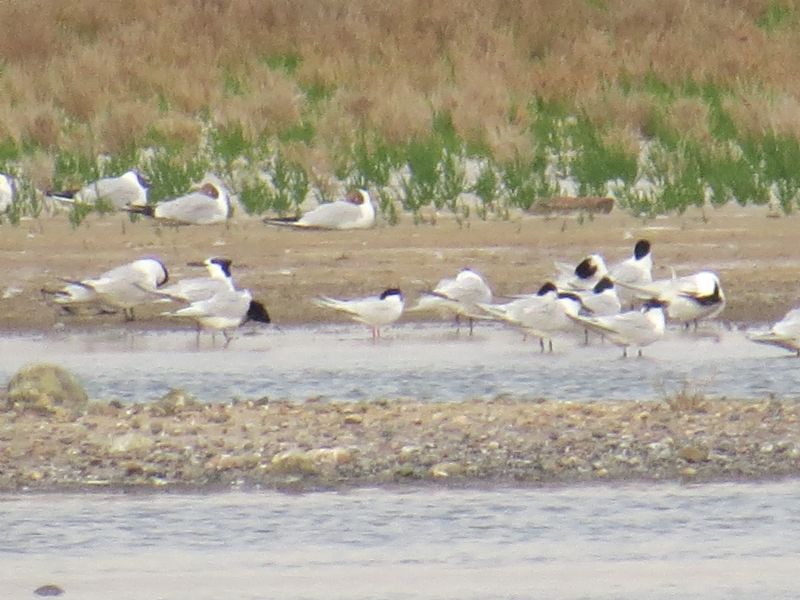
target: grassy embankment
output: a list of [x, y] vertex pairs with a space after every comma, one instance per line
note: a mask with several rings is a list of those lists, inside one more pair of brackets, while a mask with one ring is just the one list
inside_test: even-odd
[[[5, 216], [12, 221], [42, 209], [33, 190], [74, 186], [137, 166], [151, 179], [153, 202], [181, 192], [208, 170], [221, 174], [249, 212], [293, 212], [309, 193], [326, 198], [345, 186], [368, 185], [378, 196], [384, 216], [392, 221], [397, 205], [417, 216], [425, 206], [449, 209], [464, 217], [524, 208], [544, 197], [562, 193], [614, 194], [621, 206], [638, 213], [678, 211], [695, 204], [779, 202], [787, 212], [797, 208], [800, 170], [800, 80], [796, 68], [800, 13], [793, 2], [762, 0], [719, 2], [588, 0], [582, 2], [490, 0], [483, 2], [401, 0], [389, 3], [355, 0], [196, 1], [168, 4], [153, 0], [76, 0], [67, 4], [38, 0], [14, 0], [0, 4], [0, 168], [20, 176], [22, 201]], [[468, 192], [475, 202], [460, 202]]]

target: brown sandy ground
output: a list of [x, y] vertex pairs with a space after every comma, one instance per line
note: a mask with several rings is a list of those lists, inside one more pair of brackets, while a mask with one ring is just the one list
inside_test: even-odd
[[620, 480], [673, 480], [696, 481], [774, 478], [800, 475], [800, 407], [796, 402], [713, 400], [695, 396], [678, 396], [667, 402], [611, 402], [583, 403], [497, 399], [440, 404], [406, 401], [347, 403], [245, 401], [213, 405], [195, 403], [175, 392], [158, 402], [129, 406], [96, 403], [78, 417], [62, 409], [49, 416], [10, 411], [0, 415], [0, 491], [94, 489], [219, 489], [233, 485], [297, 490], [417, 482], [437, 482], [455, 485], [494, 484], [529, 485]]
[[[44, 414], [11, 409], [0, 413], [0, 491], [53, 490], [119, 487], [213, 489], [234, 484], [294, 489], [430, 481], [459, 485], [490, 483], [530, 484], [618, 480], [672, 480], [752, 479], [800, 475], [799, 403], [781, 400], [741, 401], [678, 395], [668, 401], [579, 403], [501, 399], [489, 402], [425, 403], [406, 401], [347, 403], [243, 401], [200, 406], [176, 392], [157, 402], [127, 406], [95, 403], [77, 416], [62, 410]], [[710, 268], [719, 272], [730, 302], [722, 318], [735, 322], [768, 322], [796, 304], [800, 263], [796, 217], [767, 218], [765, 209], [728, 208], [644, 221], [616, 211], [584, 221], [574, 217], [515, 216], [508, 220], [458, 222], [441, 217], [436, 224], [385, 226], [362, 232], [297, 232], [266, 227], [256, 219], [233, 222], [227, 227], [171, 229], [112, 215], [94, 219], [73, 231], [62, 216], [25, 222], [19, 227], [0, 226], [0, 267], [4, 277], [0, 303], [0, 331], [49, 331], [59, 322], [68, 328], [122, 326], [121, 314], [89, 318], [61, 315], [41, 299], [38, 289], [60, 285], [59, 277], [86, 277], [144, 255], [158, 255], [171, 267], [174, 279], [193, 273], [184, 263], [215, 254], [234, 259], [236, 280], [264, 300], [277, 324], [296, 324], [337, 319], [307, 301], [317, 293], [352, 297], [400, 285], [410, 298], [466, 265], [483, 271], [499, 295], [532, 290], [553, 274], [553, 260], [577, 261], [588, 252], [601, 251], [611, 262], [628, 256], [637, 237], [651, 239], [659, 276]], [[135, 327], [174, 327], [173, 323], [155, 316], [163, 307], [141, 307]]]
[[[484, 274], [498, 295], [533, 291], [554, 274], [553, 260], [576, 263], [589, 252], [601, 252], [611, 264], [630, 255], [634, 241], [642, 236], [652, 240], [657, 277], [669, 277], [673, 266], [679, 275], [705, 268], [719, 272], [729, 303], [721, 318], [733, 322], [767, 322], [777, 319], [798, 302], [800, 255], [797, 216], [768, 218], [766, 208], [695, 209], [684, 215], [645, 220], [617, 211], [589, 218], [516, 215], [507, 220], [472, 220], [460, 224], [450, 217], [439, 217], [434, 224], [414, 225], [408, 216], [398, 225], [353, 232], [295, 231], [266, 226], [257, 219], [239, 219], [226, 226], [174, 228], [156, 226], [146, 221], [131, 223], [125, 215], [94, 217], [75, 230], [62, 215], [27, 221], [16, 227], [0, 225], [0, 331], [50, 330], [59, 321], [68, 327], [95, 327], [122, 324], [122, 315], [82, 318], [64, 316], [43, 301], [39, 289], [62, 286], [61, 278], [85, 278], [142, 256], [158, 256], [170, 267], [172, 280], [198, 274], [185, 263], [218, 254], [233, 259], [237, 284], [251, 288], [266, 305], [276, 323], [287, 325], [341, 319], [312, 305], [308, 300], [319, 293], [344, 297], [376, 293], [392, 285], [402, 288], [411, 303], [419, 293], [468, 265]], [[157, 316], [165, 305], [139, 307], [137, 327], [184, 327]]]

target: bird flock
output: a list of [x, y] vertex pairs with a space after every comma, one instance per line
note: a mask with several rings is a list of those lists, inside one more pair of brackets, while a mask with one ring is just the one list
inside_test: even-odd
[[[608, 268], [601, 254], [588, 255], [575, 265], [556, 262], [554, 276], [533, 293], [515, 295], [498, 302], [487, 282], [478, 272], [467, 267], [451, 278], [442, 278], [432, 289], [422, 292], [414, 306], [406, 308], [403, 292], [395, 286], [371, 297], [342, 299], [320, 296], [311, 300], [318, 307], [338, 311], [370, 327], [374, 341], [381, 337], [381, 329], [398, 321], [406, 313], [435, 313], [454, 316], [458, 327], [466, 319], [471, 336], [476, 321], [491, 320], [504, 323], [538, 339], [542, 351], [553, 351], [553, 339], [582, 335], [586, 344], [592, 332], [621, 347], [625, 357], [630, 346], [641, 356], [643, 348], [663, 338], [668, 321], [696, 328], [699, 321], [719, 316], [727, 302], [717, 273], [705, 270], [686, 276], [654, 280], [650, 241], [637, 240], [630, 257]], [[185, 279], [167, 286], [169, 275], [164, 263], [154, 258], [142, 258], [87, 279], [64, 280], [65, 287], [41, 291], [57, 305], [70, 313], [89, 306], [104, 312], [121, 310], [127, 320], [134, 320], [134, 307], [151, 302], [170, 302], [184, 305], [161, 315], [173, 318], [193, 320], [200, 330], [222, 331], [228, 344], [232, 331], [247, 321], [270, 323], [268, 312], [248, 289], [236, 289], [231, 276], [231, 260], [214, 256], [198, 264], [206, 267], [208, 276]], [[153, 204], [148, 203], [149, 181], [135, 168], [119, 176], [99, 179], [78, 189], [45, 192], [46, 198], [66, 204], [104, 205], [159, 221], [182, 225], [206, 225], [225, 222], [232, 215], [231, 197], [217, 176], [207, 175], [198, 187], [179, 197]], [[268, 225], [301, 229], [365, 229], [376, 225], [376, 209], [367, 189], [356, 189], [340, 200], [326, 202], [300, 216], [262, 219]], [[793, 309], [767, 331], [747, 334], [752, 341], [784, 348], [800, 354], [800, 309]], [[18, 191], [15, 178], [0, 173], [0, 212], [8, 208]]]
[[[230, 194], [218, 176], [208, 173], [195, 189], [189, 190], [183, 195], [153, 204], [148, 202], [148, 194], [151, 184], [139, 170], [132, 169], [119, 176], [102, 178], [76, 189], [62, 190], [48, 190], [40, 193], [54, 205], [95, 207], [145, 216], [158, 222], [176, 225], [211, 225], [228, 222], [233, 213], [233, 206]], [[263, 219], [265, 224], [300, 229], [326, 229], [333, 230], [364, 229], [372, 227], [376, 224], [376, 210], [368, 190], [356, 189], [341, 199], [323, 203], [302, 215], [290, 217], [268, 217]], [[4, 213], [16, 201], [18, 193], [18, 183], [15, 177], [0, 172], [0, 214]]]
[[[455, 316], [457, 324], [466, 318], [470, 335], [477, 320], [492, 320], [502, 322], [539, 339], [541, 351], [553, 350], [553, 338], [583, 335], [587, 343], [591, 331], [621, 347], [625, 357], [630, 346], [636, 348], [641, 357], [642, 348], [663, 338], [668, 320], [688, 327], [702, 320], [717, 317], [725, 307], [726, 300], [718, 275], [708, 270], [685, 276], [653, 281], [651, 246], [649, 240], [638, 240], [631, 257], [609, 268], [601, 255], [592, 253], [574, 266], [556, 262], [554, 280], [545, 282], [535, 293], [512, 296], [504, 302], [496, 302], [490, 286], [478, 272], [466, 267], [453, 278], [442, 279], [433, 289], [422, 293], [414, 306], [409, 307], [405, 312], [436, 312]], [[347, 299], [317, 298], [316, 305], [344, 312], [355, 320], [371, 326], [373, 339], [380, 337], [380, 328], [398, 321], [404, 312], [404, 298], [400, 289], [391, 288], [374, 297]]]

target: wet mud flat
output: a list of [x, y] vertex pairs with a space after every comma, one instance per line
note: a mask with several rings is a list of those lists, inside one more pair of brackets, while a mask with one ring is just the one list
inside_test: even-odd
[[537, 485], [622, 480], [645, 481], [697, 481], [754, 480], [800, 476], [800, 408], [796, 401], [708, 399], [701, 396], [679, 395], [665, 401], [576, 402], [508, 400], [447, 402], [383, 401], [349, 403], [310, 401], [303, 403], [257, 401], [199, 403], [176, 392], [147, 404], [93, 403], [79, 414], [57, 408], [47, 413], [8, 410], [0, 414], [0, 492], [123, 489], [219, 490], [234, 487], [303, 490], [432, 483], [460, 486], [491, 484]]

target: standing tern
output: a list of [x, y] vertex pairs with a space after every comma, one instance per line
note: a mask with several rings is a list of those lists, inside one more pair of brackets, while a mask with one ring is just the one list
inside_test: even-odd
[[503, 321], [519, 328], [539, 338], [541, 351], [544, 352], [545, 346], [544, 341], [549, 340], [549, 352], [553, 351], [552, 339], [555, 335], [573, 332], [577, 329], [574, 323], [569, 319], [567, 315], [577, 315], [582, 307], [581, 299], [576, 294], [569, 292], [560, 292], [552, 282], [547, 282], [535, 294], [519, 297], [505, 304], [487, 304], [479, 303], [478, 307], [496, 319]]
[[627, 357], [627, 346], [638, 346], [638, 355], [642, 357], [642, 347], [649, 345], [663, 337], [665, 330], [664, 302], [654, 299], [644, 302], [641, 310], [635, 310], [607, 316], [591, 317], [570, 314], [569, 317], [578, 323], [606, 337], [613, 343], [623, 348], [623, 357]]
[[137, 206], [132, 206], [125, 209], [129, 212], [144, 215], [158, 220], [177, 225], [205, 225], [221, 223], [225, 223], [231, 215], [231, 205], [227, 192], [211, 181], [207, 181], [197, 190], [180, 197], [153, 205]]
[[198, 335], [197, 342], [199, 347], [199, 335], [201, 329], [216, 331], [222, 331], [226, 341], [226, 348], [232, 339], [231, 331], [248, 321], [254, 321], [269, 324], [271, 320], [266, 309], [262, 303], [253, 299], [252, 293], [248, 290], [222, 289], [209, 298], [193, 302], [188, 306], [175, 311], [162, 313], [165, 316], [184, 318], [189, 318], [195, 321], [198, 327]]
[[372, 330], [372, 339], [377, 340], [380, 336], [380, 328], [391, 324], [397, 321], [403, 313], [404, 299], [402, 292], [396, 288], [388, 288], [378, 296], [345, 300], [341, 300], [323, 296], [314, 299], [313, 301], [317, 306], [334, 309], [348, 314], [352, 319], [370, 326]]
[[[611, 267], [609, 274], [613, 281], [619, 284], [638, 286], [646, 285], [652, 282], [652, 269], [653, 265], [650, 242], [644, 238], [635, 243], [633, 256]], [[636, 297], [635, 292], [625, 287], [619, 287], [617, 291], [622, 302], [628, 305], [632, 304]]]
[[303, 229], [320, 229], [335, 230], [364, 229], [371, 228], [375, 223], [376, 216], [374, 207], [368, 191], [364, 189], [356, 189], [343, 199], [323, 204], [299, 217], [277, 218], [265, 218], [264, 222], [271, 225], [286, 226]]
[[153, 258], [144, 258], [112, 269], [95, 278], [80, 280], [64, 280], [69, 284], [59, 291], [53, 292], [55, 302], [67, 308], [80, 304], [97, 303], [123, 309], [125, 319], [131, 322], [134, 318], [134, 307], [151, 301], [157, 289], [168, 282], [168, 271], [162, 262]]
[[150, 184], [138, 170], [132, 169], [120, 176], [104, 178], [88, 184], [84, 188], [62, 191], [48, 191], [45, 195], [53, 199], [68, 203], [79, 203], [94, 205], [101, 201], [105, 201], [118, 210], [122, 210], [128, 207], [144, 206], [147, 202], [147, 194]]
[[639, 285], [624, 284], [620, 282], [620, 287], [626, 287], [634, 291], [640, 299], [655, 298], [666, 304], [667, 317], [671, 320], [684, 324], [688, 327], [689, 323], [694, 322], [696, 328], [699, 320], [713, 318], [719, 315], [726, 305], [726, 299], [719, 278], [715, 273], [708, 271], [704, 271], [678, 278], [658, 280], [649, 284]]
[[439, 281], [435, 288], [431, 291], [424, 292], [415, 306], [409, 310], [418, 311], [433, 310], [455, 314], [456, 323], [460, 325], [460, 317], [468, 318], [470, 335], [472, 335], [474, 319], [484, 317], [483, 312], [478, 308], [478, 304], [491, 304], [493, 295], [490, 288], [481, 275], [469, 268], [465, 268], [457, 274], [456, 278], [445, 278]]
[[795, 352], [798, 357], [800, 357], [800, 308], [796, 308], [791, 310], [778, 322], [773, 325], [767, 332], [761, 333], [752, 333], [748, 334], [748, 338], [754, 342], [777, 346]]

